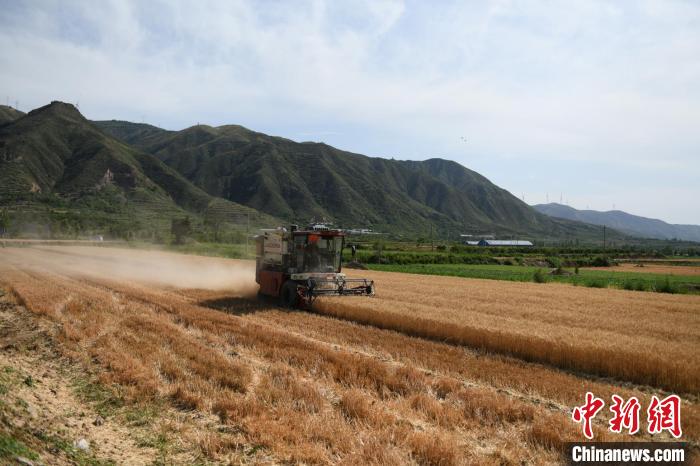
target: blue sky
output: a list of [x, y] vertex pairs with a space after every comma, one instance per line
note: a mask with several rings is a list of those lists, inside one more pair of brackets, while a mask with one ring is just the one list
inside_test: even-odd
[[144, 121], [174, 130], [200, 123], [215, 125], [231, 123], [300, 141], [314, 140], [368, 155], [404, 159], [449, 158], [479, 172], [530, 204], [561, 199], [574, 207], [608, 210], [615, 208], [676, 223], [700, 223], [700, 2], [690, 1], [449, 1], [201, 1], [197, 2], [109, 1], [0, 1], [0, 98], [26, 111], [57, 99], [77, 103], [88, 118]]

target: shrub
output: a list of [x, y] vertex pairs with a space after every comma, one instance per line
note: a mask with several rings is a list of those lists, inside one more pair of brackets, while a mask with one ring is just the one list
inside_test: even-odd
[[544, 260], [553, 268], [561, 268], [562, 264], [561, 260], [557, 257], [548, 257]]
[[666, 277], [666, 278], [663, 282], [659, 283], [655, 283], [654, 287], [656, 292], [669, 293], [678, 293], [678, 290], [676, 286], [672, 283], [670, 281], [668, 277]]
[[591, 263], [592, 266], [597, 267], [607, 267], [611, 266], [611, 262], [609, 258], [606, 256], [596, 256]]
[[534, 272], [533, 277], [533, 281], [536, 283], [545, 283], [547, 280], [546, 276], [542, 270], [543, 269], [538, 269]]
[[586, 282], [585, 284], [587, 287], [594, 288], [607, 288], [607, 284], [608, 285], [606, 281], [601, 279], [597, 279], [595, 280], [591, 280]]
[[628, 279], [621, 283], [622, 289], [634, 291], [645, 291], [647, 288], [644, 281], [639, 280], [635, 279]]

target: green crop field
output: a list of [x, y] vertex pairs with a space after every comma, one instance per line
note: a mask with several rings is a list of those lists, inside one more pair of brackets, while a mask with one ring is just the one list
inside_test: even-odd
[[555, 282], [570, 283], [575, 285], [601, 288], [610, 287], [641, 291], [651, 291], [677, 293], [700, 293], [700, 275], [671, 275], [633, 272], [616, 272], [612, 267], [610, 271], [604, 270], [580, 270], [578, 274], [572, 269], [565, 270], [572, 275], [553, 275], [549, 273], [551, 269], [526, 266], [494, 265], [462, 264], [408, 264], [404, 265], [390, 264], [367, 264], [368, 268], [372, 270], [434, 275], [440, 275], [499, 280], [522, 281], [539, 281], [535, 277], [539, 269], [539, 280], [546, 282]]

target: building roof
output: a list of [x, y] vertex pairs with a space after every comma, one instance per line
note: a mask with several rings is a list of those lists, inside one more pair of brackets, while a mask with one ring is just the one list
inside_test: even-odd
[[532, 242], [525, 240], [492, 240], [482, 239], [479, 243], [479, 245], [486, 246], [533, 246]]

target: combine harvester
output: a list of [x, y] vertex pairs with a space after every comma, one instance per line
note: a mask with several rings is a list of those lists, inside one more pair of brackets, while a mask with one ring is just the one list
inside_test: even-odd
[[282, 307], [310, 309], [317, 296], [342, 295], [374, 295], [374, 284], [372, 280], [361, 278], [347, 278], [341, 271], [341, 255], [343, 248], [345, 235], [342, 231], [330, 229], [323, 225], [314, 225], [305, 230], [298, 230], [297, 225], [292, 225], [289, 231], [284, 228], [262, 230], [256, 238], [256, 281], [260, 286], [258, 296], [278, 298]]

